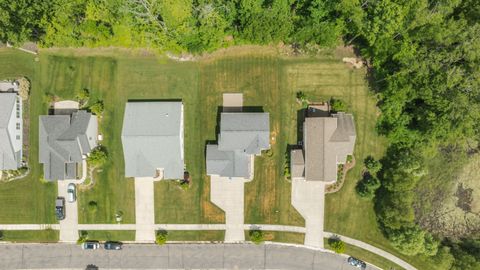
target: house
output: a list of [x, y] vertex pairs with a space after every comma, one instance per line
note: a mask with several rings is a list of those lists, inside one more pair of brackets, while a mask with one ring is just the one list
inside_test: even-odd
[[184, 175], [184, 146], [183, 105], [181, 101], [137, 102], [133, 101], [127, 103], [125, 109], [122, 134], [122, 140], [125, 163], [125, 177], [152, 177], [162, 179], [183, 179]]
[[23, 130], [22, 115], [22, 100], [15, 92], [4, 93], [0, 92], [0, 170], [15, 170], [21, 167], [22, 159], [22, 146], [23, 138], [22, 134]]
[[342, 112], [331, 114], [322, 107], [317, 107], [311, 106], [308, 110], [307, 116], [303, 125], [303, 138], [302, 149], [295, 149], [291, 151], [290, 161], [291, 175], [293, 179], [303, 179], [307, 181], [322, 181], [332, 183], [337, 180], [337, 170], [339, 164], [346, 164], [347, 156], [353, 154], [354, 147], [356, 138], [356, 134], [353, 116]]
[[87, 157], [91, 150], [97, 146], [98, 124], [96, 116], [83, 110], [79, 110], [67, 115], [44, 115], [40, 116], [39, 131], [39, 161], [44, 165], [44, 179], [51, 181], [56, 180], [77, 179], [78, 167], [82, 161]]
[[206, 150], [207, 175], [217, 175], [223, 177], [234, 178], [236, 177], [248, 179], [253, 179], [253, 173], [254, 155], [260, 155], [262, 150], [266, 150], [270, 148], [269, 138], [270, 134], [269, 113], [241, 112], [222, 112], [220, 116], [220, 134], [218, 134], [218, 144], [208, 144]]

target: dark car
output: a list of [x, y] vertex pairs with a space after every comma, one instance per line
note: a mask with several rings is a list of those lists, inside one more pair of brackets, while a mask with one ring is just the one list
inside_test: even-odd
[[108, 241], [110, 242], [105, 242], [104, 247], [107, 250], [121, 250], [122, 248], [122, 243], [118, 242], [114, 242]]
[[358, 268], [365, 269], [366, 269], [367, 266], [366, 263], [358, 259], [353, 257], [349, 257], [347, 261], [348, 261], [349, 264]]
[[57, 220], [61, 220], [65, 219], [65, 198], [61, 197], [57, 197], [55, 205], [55, 212]]
[[94, 241], [87, 241], [82, 244], [82, 249], [87, 250], [95, 250], [100, 248], [100, 246], [98, 242]]

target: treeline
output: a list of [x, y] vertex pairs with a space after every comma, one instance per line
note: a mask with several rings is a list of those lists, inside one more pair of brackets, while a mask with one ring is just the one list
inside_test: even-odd
[[[466, 141], [478, 141], [480, 117], [480, 0], [429, 1], [425, 0], [237, 0], [49, 0], [0, 0], [0, 41], [18, 44], [28, 40], [34, 41], [43, 46], [89, 46], [152, 47], [164, 51], [201, 53], [236, 44], [269, 44], [282, 42], [298, 46], [317, 45], [324, 47], [333, 47], [341, 43], [356, 46], [370, 66], [369, 80], [380, 99], [379, 106], [382, 112], [377, 127], [379, 132], [387, 137], [390, 143], [386, 155], [381, 161], [382, 169], [369, 175], [360, 190], [365, 197], [375, 197], [375, 208], [382, 230], [395, 247], [405, 254], [435, 256], [439, 265], [453, 264], [453, 269], [480, 269], [478, 249], [472, 244], [445, 242], [440, 235], [432, 235], [417, 225], [413, 208], [415, 187], [428, 172], [424, 161], [451, 148], [466, 148]], [[469, 260], [468, 267], [460, 264]]]
[[29, 40], [33, 40], [46, 47], [57, 46], [86, 46], [90, 47], [109, 46], [132, 47], [152, 47], [162, 50], [200, 52], [209, 51], [234, 44], [253, 43], [261, 44], [281, 42], [306, 44], [310, 43], [325, 46], [334, 46], [338, 44], [346, 26], [342, 15], [357, 5], [356, 1], [341, 2], [317, 0], [312, 1], [308, 0], [295, 1], [291, 0], [162, 0], [49, 0], [42, 1], [28, 0], [0, 0], [0, 41], [16, 44]]

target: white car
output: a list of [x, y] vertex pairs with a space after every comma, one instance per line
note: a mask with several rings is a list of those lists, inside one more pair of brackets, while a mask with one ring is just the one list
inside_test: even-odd
[[71, 203], [75, 202], [76, 200], [76, 188], [75, 184], [71, 183], [68, 186], [67, 190], [68, 198], [68, 202]]

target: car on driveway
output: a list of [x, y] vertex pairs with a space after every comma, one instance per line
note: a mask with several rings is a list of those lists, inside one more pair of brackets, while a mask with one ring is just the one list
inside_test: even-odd
[[348, 261], [349, 264], [358, 268], [362, 269], [366, 269], [367, 266], [366, 263], [358, 259], [353, 257], [349, 257], [347, 261]]
[[100, 244], [98, 242], [94, 241], [87, 241], [82, 244], [82, 249], [87, 250], [95, 250], [100, 248]]
[[109, 242], [105, 242], [104, 246], [105, 250], [121, 250], [122, 248], [122, 243], [118, 242], [108, 241]]
[[65, 219], [65, 198], [63, 197], [57, 197], [55, 205], [55, 212], [57, 220], [61, 220]]
[[71, 183], [68, 186], [67, 190], [68, 198], [68, 202], [71, 203], [75, 202], [76, 200], [76, 188], [75, 184]]

